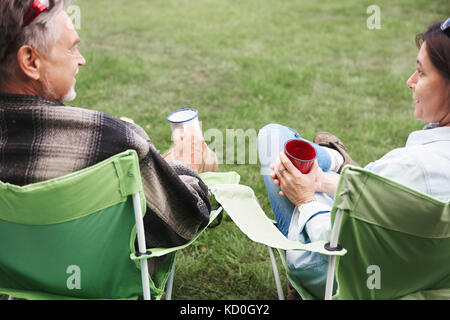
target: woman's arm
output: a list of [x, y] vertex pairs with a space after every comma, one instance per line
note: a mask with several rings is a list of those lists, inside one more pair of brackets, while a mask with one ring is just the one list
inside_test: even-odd
[[[335, 193], [337, 188], [340, 177], [340, 175], [339, 174], [331, 173], [327, 173], [329, 172], [324, 173], [322, 172], [317, 174], [316, 185], [316, 192], [320, 192], [325, 193], [329, 195], [334, 196]], [[318, 171], [322, 171], [320, 169], [320, 167]]]

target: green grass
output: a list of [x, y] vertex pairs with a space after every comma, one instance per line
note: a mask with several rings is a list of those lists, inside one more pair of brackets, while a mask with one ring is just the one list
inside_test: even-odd
[[[100, 110], [114, 115], [131, 117], [146, 130], [158, 149], [164, 151], [170, 146], [170, 130], [166, 119], [170, 112], [182, 106], [191, 106], [199, 109], [204, 131], [216, 128], [225, 135], [225, 129], [257, 130], [266, 124], [276, 122], [293, 128], [311, 140], [316, 132], [326, 129], [343, 139], [355, 161], [364, 166], [392, 149], [404, 145], [409, 132], [423, 127], [422, 123], [414, 120], [411, 93], [406, 86], [406, 80], [416, 67], [414, 35], [423, 31], [431, 21], [445, 18], [450, 9], [448, 0], [399, 0], [395, 1], [341, 0], [310, 1], [264, 0], [176, 0], [132, 1], [80, 0], [75, 3], [81, 8], [81, 50], [88, 64], [79, 71], [75, 106]], [[227, 216], [219, 227], [205, 232], [194, 245], [179, 253], [175, 279], [174, 299], [277, 299], [267, 248], [247, 240]], [[241, 183], [252, 187], [266, 212], [272, 214], [257, 163], [220, 165], [219, 171], [236, 170], [241, 176]], [[381, 30], [368, 30], [366, 8], [374, 3], [381, 7]]]

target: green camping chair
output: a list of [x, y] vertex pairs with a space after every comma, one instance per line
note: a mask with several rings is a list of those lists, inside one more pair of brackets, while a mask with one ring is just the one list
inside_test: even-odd
[[[336, 273], [337, 291], [332, 299], [450, 299], [450, 202], [444, 202], [361, 168], [346, 167], [342, 173], [332, 211], [333, 228], [331, 236], [332, 245], [338, 242], [347, 249], [348, 254], [336, 262]], [[329, 277], [334, 273], [334, 259], [332, 258], [329, 265]]]
[[[440, 201], [363, 169], [347, 166], [342, 173], [332, 210], [333, 226], [330, 243], [320, 242], [305, 244], [290, 241], [283, 236], [261, 209], [253, 192], [249, 187], [241, 185], [217, 185], [212, 187], [212, 191], [218, 201], [236, 224], [250, 239], [268, 246], [274, 270], [279, 299], [284, 298], [273, 253], [271, 248], [277, 248], [288, 277], [303, 299], [317, 299], [304, 288], [301, 283], [292, 278], [285, 262], [285, 250], [308, 250], [329, 256], [329, 267], [327, 277], [327, 283], [324, 295], [325, 299], [450, 299], [450, 269], [448, 265], [450, 258], [450, 216], [449, 203]], [[337, 292], [332, 297], [334, 277], [337, 283]]]
[[[18, 298], [31, 299], [136, 299], [141, 296], [145, 299], [161, 299], [167, 283], [166, 299], [170, 299], [177, 251], [190, 245], [200, 234], [202, 230], [188, 243], [182, 246], [171, 248], [146, 248], [143, 225], [146, 204], [142, 186], [137, 155], [134, 150], [129, 150], [90, 167], [65, 176], [21, 187], [0, 182], [0, 293]], [[155, 274], [150, 277], [148, 273], [147, 258], [166, 256]], [[220, 209], [211, 212], [210, 223], [220, 214]], [[138, 245], [137, 253], [135, 247], [136, 234]]]

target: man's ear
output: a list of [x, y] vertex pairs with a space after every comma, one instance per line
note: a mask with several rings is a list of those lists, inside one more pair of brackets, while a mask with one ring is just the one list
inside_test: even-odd
[[42, 62], [41, 57], [37, 51], [32, 47], [28, 45], [24, 45], [18, 50], [17, 57], [18, 65], [19, 67], [25, 75], [34, 80], [39, 80], [41, 76], [41, 68]]

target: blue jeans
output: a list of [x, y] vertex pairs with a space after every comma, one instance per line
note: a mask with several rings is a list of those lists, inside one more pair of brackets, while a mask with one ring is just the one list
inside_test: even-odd
[[[272, 209], [274, 213], [278, 228], [283, 235], [292, 239], [293, 234], [289, 235], [290, 226], [294, 216], [296, 213], [298, 218], [298, 212], [295, 207], [286, 196], [279, 195], [280, 188], [274, 184], [270, 174], [272, 171], [269, 167], [277, 158], [280, 152], [284, 151], [284, 146], [285, 142], [291, 139], [300, 139], [308, 142], [316, 149], [318, 165], [325, 173], [330, 169], [331, 161], [329, 153], [323, 148], [300, 137], [297, 132], [287, 127], [276, 124], [269, 124], [261, 129], [258, 134], [258, 153], [261, 166], [261, 170]], [[325, 290], [326, 278], [328, 263], [328, 259], [320, 254], [306, 251], [300, 251], [288, 250], [286, 253], [286, 260], [292, 277], [298, 281], [315, 297], [323, 299]], [[294, 235], [300, 242], [309, 243], [310, 239], [304, 229], [298, 235]], [[319, 202], [322, 194], [317, 194]], [[336, 290], [336, 284], [333, 289]]]

